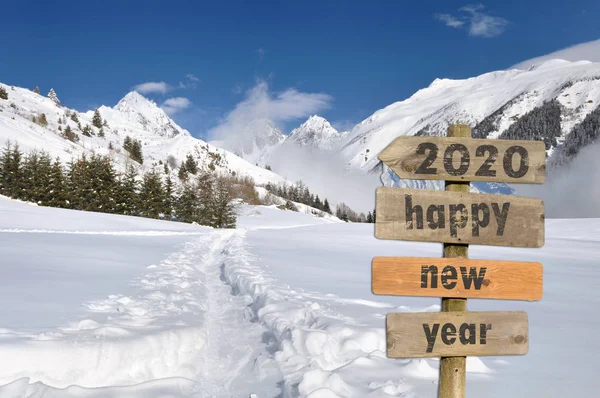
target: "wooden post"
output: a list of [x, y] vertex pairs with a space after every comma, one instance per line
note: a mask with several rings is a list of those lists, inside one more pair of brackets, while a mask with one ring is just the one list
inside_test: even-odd
[[[466, 376], [466, 357], [442, 357], [440, 360], [440, 368], [438, 398], [465, 398]], [[457, 257], [468, 258], [468, 245], [464, 244], [443, 244], [443, 258], [453, 258]], [[460, 298], [442, 298], [441, 309], [442, 312], [460, 311], [467, 311], [467, 300]], [[448, 137], [458, 137], [471, 138], [471, 128], [467, 125], [461, 124], [451, 125], [448, 129]], [[462, 192], [469, 192], [470, 181], [453, 182], [445, 181], [445, 191]]]

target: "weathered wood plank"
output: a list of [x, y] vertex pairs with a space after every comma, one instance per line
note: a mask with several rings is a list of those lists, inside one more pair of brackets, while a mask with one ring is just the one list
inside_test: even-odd
[[439, 297], [519, 300], [537, 301], [542, 298], [543, 269], [541, 264], [536, 262], [522, 262], [491, 260], [471, 260], [463, 258], [431, 258], [409, 257], [374, 257], [372, 264], [372, 290], [374, 294], [385, 295]]
[[433, 312], [429, 313], [391, 313], [387, 315], [387, 356], [393, 358], [453, 357], [458, 356], [489, 356], [522, 355], [528, 352], [529, 339], [528, 330], [528, 318], [525, 312]]
[[502, 195], [478, 194], [459, 192], [423, 190], [379, 187], [376, 192], [376, 209], [377, 215], [375, 231], [376, 238], [415, 241], [522, 247], [542, 247], [544, 243], [544, 204], [540, 199]]
[[391, 169], [401, 178], [407, 179], [461, 181], [480, 181], [522, 183], [536, 183], [540, 184], [545, 181], [546, 167], [546, 155], [544, 143], [539, 141], [480, 139], [449, 137], [426, 137], [404, 136], [397, 138], [379, 154], [378, 158]]
[[[440, 368], [438, 398], [464, 398], [466, 387], [466, 356], [440, 357]], [[441, 312], [459, 311], [463, 312], [467, 311], [467, 298], [455, 298], [443, 297], [441, 301]], [[462, 244], [443, 243], [443, 257], [448, 258], [456, 258], [454, 257], [468, 258], [468, 245]], [[464, 138], [471, 138], [471, 129], [468, 125], [462, 124], [449, 125], [447, 137]], [[469, 192], [470, 185], [470, 181], [445, 181], [445, 190], [456, 192]]]

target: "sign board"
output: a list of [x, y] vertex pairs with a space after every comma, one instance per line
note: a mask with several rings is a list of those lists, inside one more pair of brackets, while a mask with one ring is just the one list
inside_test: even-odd
[[524, 300], [534, 301], [542, 298], [542, 264], [535, 262], [524, 262], [485, 260], [472, 260], [461, 258], [380, 257], [374, 257], [372, 264], [372, 290], [374, 294], [387, 295], [493, 299]]
[[412, 136], [397, 138], [378, 155], [379, 159], [397, 174], [400, 178], [428, 180], [467, 181], [477, 181], [523, 183], [543, 183], [545, 179], [546, 167], [546, 154], [544, 142], [537, 141], [479, 139], [448, 137], [417, 137]]
[[440, 191], [378, 187], [376, 193], [376, 218], [375, 234], [377, 238], [386, 239], [433, 242], [521, 247], [542, 247], [544, 243], [544, 203], [538, 199], [505, 195], [477, 194], [462, 192]]
[[489, 356], [522, 355], [528, 352], [529, 339], [528, 330], [528, 318], [525, 312], [428, 312], [423, 313], [391, 313], [387, 315], [387, 356], [393, 358], [453, 357], [458, 356]]

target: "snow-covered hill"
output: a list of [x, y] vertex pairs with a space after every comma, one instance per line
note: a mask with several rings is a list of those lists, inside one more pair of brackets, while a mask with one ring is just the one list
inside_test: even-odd
[[[342, 155], [351, 167], [371, 171], [379, 170], [377, 154], [395, 138], [402, 135], [423, 135], [444, 136], [449, 124], [462, 123], [471, 125], [474, 129], [473, 136], [480, 138], [506, 138], [506, 133], [512, 127], [509, 138], [540, 139], [548, 142], [548, 153], [555, 158], [560, 156], [561, 149], [574, 127], [600, 106], [600, 63], [549, 60], [525, 70], [516, 69], [492, 72], [464, 80], [437, 79], [428, 87], [420, 90], [407, 99], [390, 105], [376, 112], [352, 129], [342, 144]], [[534, 116], [543, 119], [538, 122], [526, 114], [551, 102], [558, 105], [559, 112], [541, 112]], [[552, 125], [555, 117], [560, 131], [555, 131], [544, 124]], [[540, 131], [532, 132], [529, 125], [538, 126]]]
[[[92, 127], [93, 111], [82, 113], [59, 105], [51, 99], [33, 92], [27, 89], [0, 84], [8, 93], [8, 100], [0, 100], [0, 142], [4, 143], [8, 140], [19, 145], [24, 150], [43, 150], [66, 162], [84, 153], [94, 153], [110, 156], [115, 162], [117, 168], [122, 169], [128, 164], [132, 164], [142, 172], [150, 170], [160, 162], [172, 164], [172, 173], [176, 173], [176, 169], [188, 154], [192, 154], [202, 169], [214, 169], [221, 172], [232, 172], [253, 177], [257, 183], [280, 182], [285, 178], [247, 161], [230, 152], [191, 136], [189, 132], [179, 126], [155, 103], [136, 92], [130, 92], [114, 107], [102, 106], [98, 109], [102, 118], [106, 123], [101, 132], [99, 128]], [[122, 146], [126, 136], [141, 142], [144, 161], [141, 165], [131, 160]], [[62, 137], [68, 125], [78, 140], [74, 142]], [[38, 121], [43, 113], [47, 121], [45, 126]], [[84, 135], [82, 131], [89, 125], [91, 136]], [[31, 121], [35, 117], [38, 123]]]

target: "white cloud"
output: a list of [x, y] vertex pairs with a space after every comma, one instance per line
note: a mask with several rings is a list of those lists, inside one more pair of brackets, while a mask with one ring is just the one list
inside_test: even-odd
[[338, 132], [350, 131], [354, 127], [355, 127], [357, 123], [355, 121], [351, 120], [335, 120], [337, 121], [332, 121], [331, 124]]
[[179, 89], [194, 89], [196, 88], [198, 83], [201, 81], [198, 77], [191, 73], [187, 73], [185, 77], [185, 81], [180, 81], [178, 85]]
[[495, 37], [503, 33], [509, 23], [506, 19], [489, 15], [482, 12], [484, 6], [480, 4], [478, 5], [462, 7], [461, 10], [470, 14], [469, 21], [470, 19], [469, 34], [472, 36], [486, 37], [487, 38]]
[[464, 25], [464, 21], [453, 16], [449, 14], [434, 14], [434, 18], [439, 20], [443, 22], [449, 27], [458, 28]]
[[540, 185], [516, 184], [512, 186], [520, 196], [527, 196], [541, 198], [545, 203], [546, 218], [600, 218], [600, 158], [597, 154], [600, 150], [600, 140], [582, 149], [579, 153], [569, 164], [556, 167], [548, 167], [546, 182]]
[[490, 15], [483, 11], [485, 6], [481, 4], [464, 6], [458, 10], [466, 15], [458, 16], [454, 16], [450, 14], [434, 14], [434, 18], [439, 20], [446, 24], [446, 26], [454, 28], [460, 28], [468, 26], [468, 31], [470, 36], [489, 38], [498, 36], [503, 33], [510, 22], [503, 18]]
[[595, 40], [589, 42], [581, 43], [549, 54], [524, 61], [510, 67], [509, 69], [527, 69], [534, 64], [539, 64], [551, 59], [561, 59], [573, 62], [578, 61], [600, 62], [600, 40]]
[[218, 126], [212, 129], [209, 133], [214, 140], [235, 140], [248, 124], [255, 119], [266, 118], [278, 123], [305, 117], [323, 110], [329, 108], [333, 99], [330, 95], [319, 93], [304, 93], [291, 88], [279, 93], [270, 93], [267, 81], [261, 80], [247, 92], [245, 98], [240, 102], [229, 112]]
[[191, 104], [188, 98], [182, 97], [173, 97], [166, 100], [162, 103], [161, 108], [169, 115], [173, 115], [179, 112], [188, 108]]
[[138, 92], [142, 94], [157, 93], [164, 94], [172, 88], [165, 82], [147, 82], [136, 85], [133, 89]]

